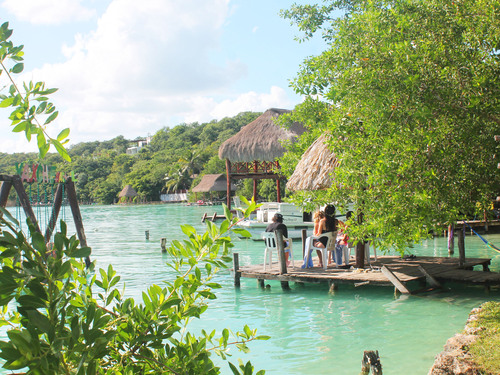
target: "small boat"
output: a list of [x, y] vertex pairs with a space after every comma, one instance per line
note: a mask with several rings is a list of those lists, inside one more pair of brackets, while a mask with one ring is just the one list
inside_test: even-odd
[[310, 221], [311, 217], [310, 213], [304, 212], [291, 203], [265, 202], [256, 210], [256, 214], [238, 223], [239, 227], [246, 229], [251, 233], [251, 240], [262, 240], [261, 235], [272, 221], [274, 214], [279, 213], [283, 215], [283, 223], [287, 226], [289, 238], [300, 239], [302, 234], [302, 229], [307, 229], [309, 235], [311, 235], [314, 227], [314, 222]]

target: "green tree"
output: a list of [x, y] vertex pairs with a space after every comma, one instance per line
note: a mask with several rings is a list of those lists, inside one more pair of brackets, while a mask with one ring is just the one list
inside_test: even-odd
[[363, 224], [353, 221], [349, 228], [354, 239], [368, 238], [377, 241], [381, 247], [394, 247], [402, 251], [410, 244], [419, 241], [431, 231], [474, 212], [477, 204], [487, 207], [498, 191], [499, 177], [495, 155], [498, 151], [494, 136], [500, 132], [500, 54], [500, 17], [498, 0], [455, 0], [401, 1], [327, 0], [321, 5], [296, 5], [281, 14], [299, 26], [306, 40], [321, 31], [328, 48], [323, 53], [306, 60], [292, 84], [297, 93], [307, 95], [308, 99], [298, 109], [296, 119], [307, 122], [315, 136], [325, 131], [331, 135], [329, 144], [341, 162], [335, 173], [335, 181], [328, 191], [314, 194], [321, 201], [338, 201], [342, 207], [353, 201], [357, 215], [363, 214]]

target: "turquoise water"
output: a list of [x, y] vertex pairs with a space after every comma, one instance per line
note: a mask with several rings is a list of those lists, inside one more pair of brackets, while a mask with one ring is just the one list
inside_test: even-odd
[[[343, 285], [333, 294], [329, 294], [327, 287], [314, 284], [299, 286], [292, 284], [289, 292], [281, 291], [279, 282], [268, 282], [270, 289], [260, 290], [255, 280], [242, 279], [240, 290], [234, 288], [232, 275], [225, 269], [216, 278], [224, 287], [217, 291], [217, 296], [201, 319], [192, 321], [191, 331], [229, 328], [234, 331], [241, 330], [244, 324], [258, 329], [259, 334], [272, 336], [270, 340], [249, 343], [251, 352], [245, 355], [234, 350], [230, 361], [237, 364], [237, 359], [251, 360], [256, 369], [265, 369], [267, 374], [359, 374], [363, 350], [378, 350], [385, 374], [427, 374], [436, 354], [441, 351], [447, 339], [462, 329], [471, 309], [488, 300], [500, 301], [500, 292], [495, 288], [489, 293], [480, 288], [454, 286], [454, 290], [421, 296], [401, 296], [395, 299], [393, 287], [358, 287]], [[189, 207], [178, 205], [144, 205], [140, 206], [82, 206], [81, 210], [88, 242], [92, 249], [92, 260], [97, 260], [97, 267], [104, 268], [111, 263], [126, 285], [126, 294], [136, 298], [152, 283], [159, 284], [174, 277], [166, 264], [170, 257], [161, 253], [160, 240], [165, 237], [169, 240], [183, 237], [179, 225], [187, 222], [202, 231], [205, 226], [199, 221], [204, 213], [222, 213], [222, 207]], [[262, 263], [263, 253], [262, 243], [236, 239], [234, 251], [240, 253], [240, 264]], [[488, 249], [479, 238], [466, 236], [466, 255], [472, 257], [493, 257], [492, 270], [500, 270], [500, 255]], [[414, 254], [447, 256], [446, 238], [435, 238], [415, 248]], [[492, 243], [500, 244], [500, 235], [486, 235]], [[219, 360], [223, 374], [232, 374], [228, 366]], [[65, 213], [68, 224], [73, 220], [67, 207]], [[145, 231], [149, 231], [150, 239], [145, 240]]]

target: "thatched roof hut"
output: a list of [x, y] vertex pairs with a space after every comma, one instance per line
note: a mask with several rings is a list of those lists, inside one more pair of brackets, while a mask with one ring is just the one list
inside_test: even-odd
[[304, 133], [306, 129], [299, 123], [294, 123], [289, 130], [282, 129], [273, 121], [282, 114], [291, 112], [291, 110], [271, 108], [266, 111], [260, 116], [252, 122], [241, 128], [239, 132], [224, 142], [219, 149], [219, 157], [222, 159], [228, 159], [232, 162], [251, 162], [255, 160], [268, 161], [273, 161], [277, 158], [283, 155], [285, 150], [279, 141], [284, 140], [291, 140]]
[[325, 189], [331, 186], [333, 182], [333, 172], [338, 165], [338, 161], [333, 152], [329, 147], [327, 143], [327, 135], [323, 134], [308, 148], [297, 165], [292, 175], [286, 185], [288, 189], [293, 191], [306, 190], [318, 190]]
[[[192, 189], [192, 192], [213, 192], [226, 191], [227, 187], [227, 179], [225, 174], [208, 174], [203, 176], [200, 182], [197, 186]], [[233, 184], [231, 184], [231, 189], [232, 191], [236, 190], [236, 186]]]
[[126, 185], [118, 195], [119, 198], [125, 197], [130, 198], [137, 196], [138, 194], [132, 187], [131, 185]]

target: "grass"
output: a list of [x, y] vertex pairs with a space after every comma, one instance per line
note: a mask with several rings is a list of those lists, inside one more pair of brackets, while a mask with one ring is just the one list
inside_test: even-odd
[[472, 354], [474, 363], [483, 374], [500, 374], [500, 302], [487, 302], [482, 305], [482, 309], [478, 316], [478, 320], [469, 324], [473, 327], [483, 327], [484, 329], [478, 332], [478, 339], [469, 348], [469, 353]]

